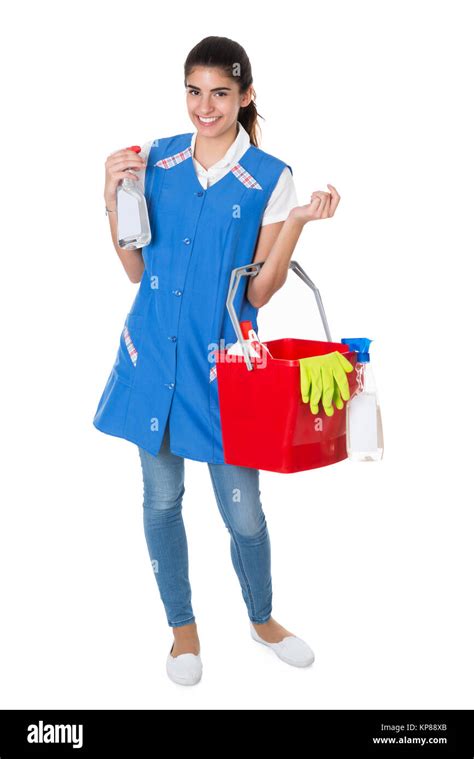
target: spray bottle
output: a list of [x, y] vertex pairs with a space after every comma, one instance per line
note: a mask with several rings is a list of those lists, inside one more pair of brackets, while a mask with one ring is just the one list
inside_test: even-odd
[[384, 449], [382, 424], [380, 407], [375, 382], [374, 374], [371, 367], [369, 349], [372, 340], [365, 338], [353, 338], [349, 339], [342, 339], [342, 343], [348, 345], [349, 350], [357, 352], [356, 372], [357, 382], [357, 388], [356, 393], [346, 405], [346, 436], [347, 452], [349, 459], [356, 461], [378, 461], [382, 459]]
[[[131, 179], [123, 179], [117, 189], [117, 193], [118, 245], [127, 250], [139, 249], [149, 244], [151, 240], [151, 233], [146, 200], [144, 194], [144, 178], [145, 168], [138, 171], [139, 180]], [[140, 154], [140, 146], [134, 146], [126, 148]]]
[[[261, 357], [265, 350], [269, 355], [270, 352], [266, 345], [262, 343], [253, 328], [251, 320], [241, 321], [240, 323], [243, 339], [248, 348], [250, 357]], [[239, 341], [237, 341], [227, 350], [227, 355], [243, 355], [243, 351]]]

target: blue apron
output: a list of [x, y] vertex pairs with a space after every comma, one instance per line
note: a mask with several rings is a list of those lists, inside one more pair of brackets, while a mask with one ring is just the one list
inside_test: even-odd
[[[195, 172], [191, 150], [192, 132], [154, 141], [150, 149], [145, 176], [145, 195], [148, 206], [152, 239], [142, 250], [145, 266], [139, 289], [123, 328], [116, 358], [93, 419], [94, 426], [101, 431], [131, 441], [155, 456], [159, 452], [168, 419], [171, 451], [183, 457], [213, 463], [224, 463], [214, 350], [234, 343], [237, 339], [226, 305], [231, 269], [252, 263], [257, 239], [266, 206], [286, 163], [252, 145], [221, 179], [204, 191]], [[258, 334], [257, 310], [245, 296], [248, 279], [243, 277], [233, 303], [239, 321], [249, 320]]]

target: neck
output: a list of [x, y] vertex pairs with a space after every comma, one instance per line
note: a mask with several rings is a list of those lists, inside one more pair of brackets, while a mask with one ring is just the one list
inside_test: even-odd
[[237, 123], [217, 137], [208, 137], [201, 135], [198, 131], [195, 142], [194, 157], [206, 170], [211, 166], [222, 158], [233, 143], [237, 137], [239, 128]]

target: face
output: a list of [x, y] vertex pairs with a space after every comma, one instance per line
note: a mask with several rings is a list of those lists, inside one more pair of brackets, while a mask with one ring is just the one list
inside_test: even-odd
[[251, 102], [252, 94], [252, 88], [242, 95], [239, 92], [239, 84], [233, 77], [229, 77], [220, 69], [209, 67], [196, 67], [191, 72], [186, 81], [186, 102], [189, 116], [197, 130], [201, 134], [215, 137], [220, 135], [232, 127], [235, 127], [240, 107], [244, 107]]

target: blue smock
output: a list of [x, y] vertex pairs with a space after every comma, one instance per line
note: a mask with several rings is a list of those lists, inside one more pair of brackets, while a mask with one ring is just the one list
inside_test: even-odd
[[[264, 211], [286, 163], [252, 145], [222, 178], [204, 190], [195, 172], [191, 149], [192, 132], [154, 140], [150, 149], [145, 175], [145, 189], [152, 239], [142, 250], [145, 267], [138, 292], [124, 324], [116, 357], [92, 422], [100, 431], [131, 441], [155, 456], [159, 452], [168, 419], [170, 432], [170, 451], [183, 457], [213, 463], [224, 463], [214, 349], [234, 343], [237, 339], [226, 305], [230, 276], [234, 268], [252, 263]], [[250, 320], [258, 335], [257, 310], [246, 298], [247, 278], [242, 278], [233, 304], [239, 321]]]

